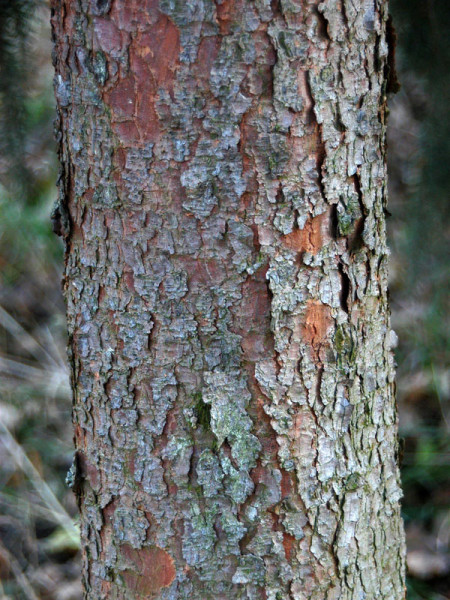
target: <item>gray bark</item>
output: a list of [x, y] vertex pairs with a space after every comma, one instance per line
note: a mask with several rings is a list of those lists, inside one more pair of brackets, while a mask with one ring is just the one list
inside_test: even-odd
[[404, 543], [401, 517], [392, 347], [396, 336], [390, 329], [386, 282], [385, 204], [386, 200], [385, 122], [387, 62], [386, 3], [380, 0], [141, 0], [53, 0], [53, 24], [61, 157], [60, 200], [54, 219], [66, 242], [65, 286], [73, 379], [77, 475], [83, 549], [85, 597], [91, 600], [157, 598], [162, 600], [251, 599], [284, 600], [399, 600], [404, 597]]

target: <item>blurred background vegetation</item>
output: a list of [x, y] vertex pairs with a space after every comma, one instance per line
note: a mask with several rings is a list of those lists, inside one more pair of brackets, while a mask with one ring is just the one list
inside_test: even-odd
[[[43, 0], [0, 0], [0, 471], [0, 600], [81, 600], [75, 501], [63, 482], [72, 459], [71, 403], [65, 355], [65, 318], [60, 283], [63, 259], [61, 241], [52, 234], [49, 216], [56, 194], [57, 165], [53, 129], [54, 110], [48, 4]], [[447, 40], [450, 23], [449, 0], [390, 0], [390, 6], [398, 36], [397, 67], [402, 90], [390, 100], [389, 140], [391, 280], [392, 321], [400, 339], [397, 351], [400, 434], [404, 441], [402, 473], [404, 492], [403, 509], [408, 541], [408, 600], [450, 600], [450, 491], [449, 396], [450, 382], [448, 354], [449, 225], [450, 103], [450, 47]]]

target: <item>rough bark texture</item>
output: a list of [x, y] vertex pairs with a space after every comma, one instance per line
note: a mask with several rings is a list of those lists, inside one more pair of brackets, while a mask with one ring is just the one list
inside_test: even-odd
[[81, 515], [86, 599], [136, 599], [399, 600], [404, 597], [404, 552], [398, 471], [392, 347], [396, 335], [390, 330], [386, 288], [385, 200], [385, 90], [387, 74], [386, 3], [378, 0], [52, 0], [61, 161], [60, 201], [53, 218], [67, 242], [65, 284], [73, 375], [77, 481]]

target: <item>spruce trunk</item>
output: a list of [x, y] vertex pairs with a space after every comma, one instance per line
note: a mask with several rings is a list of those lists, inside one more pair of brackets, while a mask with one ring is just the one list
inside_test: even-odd
[[65, 289], [74, 398], [75, 458], [73, 483], [80, 505], [85, 598], [91, 600], [401, 600], [404, 596], [404, 546], [397, 458], [397, 421], [394, 394], [393, 333], [390, 328], [387, 289], [385, 122], [388, 61], [386, 1], [378, 0], [52, 0], [52, 14], [61, 175], [53, 223], [66, 242]]

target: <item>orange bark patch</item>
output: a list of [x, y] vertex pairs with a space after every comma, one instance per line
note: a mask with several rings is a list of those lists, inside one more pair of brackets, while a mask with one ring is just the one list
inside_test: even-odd
[[79, 464], [82, 475], [89, 483], [93, 490], [99, 490], [101, 483], [101, 474], [97, 468], [89, 461], [84, 453], [79, 453]]
[[326, 220], [326, 213], [314, 217], [306, 223], [304, 229], [296, 229], [292, 232], [282, 237], [282, 240], [287, 247], [300, 253], [305, 252], [315, 255], [321, 248], [323, 244], [323, 227]]
[[131, 119], [135, 112], [135, 104], [136, 98], [134, 77], [129, 77], [120, 81], [111, 92], [109, 95], [109, 103], [114, 112], [115, 117], [118, 118]]
[[292, 491], [292, 477], [290, 473], [284, 470], [282, 470], [281, 489], [281, 493], [282, 499], [288, 498], [291, 495]]
[[129, 271], [125, 271], [123, 276], [126, 284], [127, 289], [134, 293], [136, 292], [135, 287], [134, 280], [134, 276], [133, 272]]
[[201, 78], [205, 79], [209, 78], [211, 70], [217, 57], [220, 46], [220, 38], [213, 36], [208, 36], [201, 40], [198, 50], [197, 65], [198, 69], [195, 76], [196, 82]]
[[122, 572], [122, 576], [129, 590], [146, 598], [146, 599], [155, 597], [162, 589], [167, 587], [175, 580], [176, 572], [173, 559], [166, 551], [157, 546], [150, 547], [137, 550], [128, 545], [123, 545], [121, 548], [121, 554], [126, 561], [132, 563], [132, 568], [129, 568]]
[[134, 32], [138, 30], [146, 29], [156, 22], [160, 13], [158, 9], [159, 4], [159, 0], [127, 0], [127, 2], [113, 2], [111, 10], [109, 14], [112, 15], [119, 28], [125, 32]]
[[104, 523], [108, 526], [112, 521], [113, 517], [118, 505], [118, 501], [117, 500], [113, 500], [107, 504], [102, 510]]
[[250, 474], [251, 477], [256, 486], [257, 485], [261, 482], [264, 481], [264, 477], [266, 474], [265, 468], [262, 465], [260, 460], [258, 460], [257, 466], [253, 468]]
[[216, 9], [217, 19], [219, 26], [220, 33], [223, 35], [226, 35], [230, 33], [230, 27], [233, 21], [236, 20], [235, 14], [236, 10], [236, 0], [225, 0], [222, 4], [218, 5]]
[[[157, 94], [161, 88], [172, 94], [175, 75], [179, 65], [180, 43], [178, 27], [165, 15], [158, 12], [156, 23], [154, 11], [145, 11], [141, 13], [139, 7], [135, 6], [136, 15], [144, 15], [149, 22], [140, 22], [141, 31], [132, 39], [129, 46], [130, 72], [126, 77], [116, 82], [113, 88], [105, 92], [104, 99], [112, 110], [112, 127], [124, 144], [146, 143], [150, 141], [155, 142], [160, 134], [160, 124], [156, 109]], [[115, 23], [103, 20], [96, 23], [96, 34], [104, 47], [119, 43], [119, 29]], [[113, 19], [118, 17], [113, 13]]]
[[318, 361], [320, 348], [326, 340], [327, 334], [332, 323], [330, 307], [318, 301], [310, 300], [307, 304], [305, 320], [302, 330], [303, 338], [313, 349]]
[[289, 562], [291, 558], [292, 550], [294, 546], [295, 542], [295, 538], [290, 534], [283, 532], [283, 544], [286, 560]]
[[242, 287], [242, 300], [239, 309], [239, 313], [236, 318], [239, 326], [239, 332], [242, 337], [241, 345], [246, 359], [252, 361], [260, 360], [269, 354], [273, 352], [273, 342], [270, 327], [270, 300], [265, 275], [267, 271], [266, 266], [257, 271], [246, 280]]
[[109, 18], [97, 17], [95, 20], [95, 40], [100, 48], [109, 54], [119, 53], [122, 46], [122, 37], [120, 32], [113, 20]]
[[138, 75], [143, 78], [150, 72], [154, 80], [155, 88], [163, 87], [171, 91], [175, 72], [178, 67], [179, 61], [180, 46], [179, 31], [172, 21], [165, 15], [161, 15], [156, 24], [151, 26], [151, 32], [139, 34], [133, 41], [131, 48], [130, 62], [132, 70]]
[[84, 429], [78, 424], [76, 424], [74, 430], [74, 439], [75, 437], [76, 448], [77, 448], [81, 451], [86, 449], [86, 433]]

